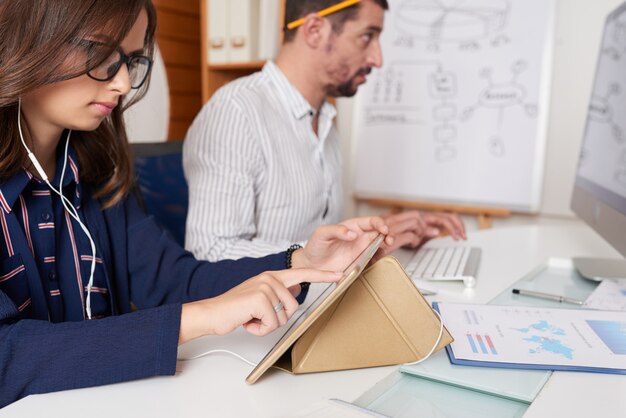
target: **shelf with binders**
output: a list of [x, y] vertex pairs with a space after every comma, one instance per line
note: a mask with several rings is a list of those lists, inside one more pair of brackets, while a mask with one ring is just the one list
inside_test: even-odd
[[264, 60], [256, 60], [252, 61], [245, 62], [223, 63], [219, 63], [213, 64], [209, 63], [207, 67], [208, 70], [219, 71], [228, 71], [251, 70], [256, 71], [261, 69], [264, 65], [266, 61]]
[[201, 38], [202, 100], [205, 104], [220, 87], [238, 78], [246, 76], [262, 69], [267, 59], [274, 59], [281, 37], [280, 27], [283, 17], [285, 0], [200, 0], [201, 24]]

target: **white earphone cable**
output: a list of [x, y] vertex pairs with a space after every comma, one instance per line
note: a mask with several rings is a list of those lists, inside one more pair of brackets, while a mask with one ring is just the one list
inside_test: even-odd
[[[223, 353], [228, 354], [237, 358], [244, 362], [253, 367], [257, 367], [257, 364], [250, 361], [238, 354], [234, 352], [228, 350], [222, 349], [215, 349], [191, 357], [185, 358], [178, 358], [178, 361], [189, 361], [201, 358], [212, 354]], [[423, 362], [429, 358], [434, 352], [439, 345], [443, 336], [444, 326], [443, 320], [441, 316], [437, 310], [433, 309], [440, 321], [440, 327], [438, 336], [436, 341], [427, 355], [421, 359], [417, 361], [410, 363], [406, 363], [403, 365], [414, 365], [419, 364]]]
[[37, 159], [24, 140], [21, 124], [21, 97], [18, 102], [18, 129], [21, 141], [27, 152], [28, 156], [38, 173], [51, 190], [55, 192], [60, 198], [63, 206], [69, 215], [79, 224], [89, 241], [92, 253], [92, 257], [90, 271], [90, 275], [87, 287], [87, 295], [85, 308], [88, 319], [92, 319], [91, 304], [91, 295], [94, 277], [96, 262], [96, 250], [95, 243], [85, 224], [82, 222], [76, 209], [71, 203], [62, 193], [63, 181], [68, 159], [68, 155], [69, 141], [72, 131], [69, 130], [66, 138], [63, 167], [61, 173], [61, 177], [58, 191], [51, 183], [47, 175]]
[[442, 318], [439, 312], [435, 309], [433, 309], [433, 310], [439, 319], [440, 323], [440, 327], [439, 334], [436, 341], [427, 355], [421, 359], [414, 362], [408, 363], [403, 364], [408, 366], [412, 365], [416, 365], [421, 363], [428, 359], [434, 352], [439, 345], [441, 341], [443, 335], [444, 327], [444, 323]]
[[75, 215], [74, 217], [79, 224], [81, 228], [88, 238], [90, 245], [92, 254], [92, 258], [90, 266], [90, 275], [87, 287], [87, 295], [85, 307], [88, 319], [92, 319], [91, 304], [91, 296], [96, 264], [96, 250], [95, 243], [85, 224], [79, 219], [78, 212], [76, 209], [62, 193], [63, 181], [68, 159], [69, 137], [69, 133], [68, 135], [65, 146], [63, 170], [61, 172], [61, 178], [59, 184], [59, 191], [58, 193], [61, 197], [62, 203], [65, 208], [71, 215], [73, 211]]
[[178, 358], [179, 361], [189, 361], [201, 358], [212, 354], [223, 353], [231, 355], [246, 363], [251, 366], [255, 367], [258, 365], [246, 359], [240, 355], [231, 351], [222, 349], [215, 349], [202, 353], [198, 355], [187, 358]]

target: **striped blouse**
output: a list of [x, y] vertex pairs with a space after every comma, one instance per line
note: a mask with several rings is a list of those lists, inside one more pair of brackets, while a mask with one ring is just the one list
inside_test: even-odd
[[326, 101], [320, 109], [318, 135], [313, 131], [312, 122], [315, 111], [273, 62], [268, 62], [260, 72], [237, 80], [221, 88], [203, 108], [188, 132], [184, 145], [183, 161], [189, 189], [189, 210], [186, 229], [186, 248], [199, 258], [214, 260], [264, 255], [284, 249], [288, 244], [306, 241], [320, 224], [339, 222], [341, 213], [341, 159], [337, 131], [332, 123], [337, 111]]
[[[50, 322], [79, 321], [85, 319], [85, 309], [86, 285], [89, 279], [92, 256], [88, 239], [77, 222], [71, 218], [62, 206], [60, 198], [49, 190], [47, 185], [31, 175], [28, 171], [24, 170], [0, 187], [0, 221], [3, 243], [0, 247], [0, 289], [16, 302], [18, 309], [26, 319], [30, 317], [29, 310], [32, 302], [27, 294], [20, 294], [25, 291], [20, 273], [25, 270], [24, 260], [17, 247], [21, 234], [14, 235], [16, 230], [23, 230], [28, 249], [34, 257], [46, 294]], [[96, 253], [96, 267], [91, 297], [92, 315], [96, 318], [111, 315], [111, 310], [108, 286], [104, 277], [101, 258]], [[80, 212], [81, 186], [78, 180], [78, 171], [75, 154], [72, 150], [68, 158], [68, 166], [63, 185], [64, 194]], [[59, 179], [63, 164], [61, 159], [58, 164], [55, 179]], [[11, 228], [11, 222], [16, 222], [20, 228]], [[9, 216], [13, 210], [16, 216]]]

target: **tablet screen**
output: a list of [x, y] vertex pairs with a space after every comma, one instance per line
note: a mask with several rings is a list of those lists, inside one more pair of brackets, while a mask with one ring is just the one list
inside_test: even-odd
[[344, 270], [342, 278], [336, 283], [329, 284], [324, 290], [299, 316], [292, 324], [274, 346], [249, 375], [246, 380], [247, 383], [253, 383], [259, 378], [261, 374], [277, 361], [280, 356], [294, 343], [325, 310], [329, 306], [347, 289], [362, 272], [378, 249], [384, 239], [383, 235], [379, 234], [365, 250]]

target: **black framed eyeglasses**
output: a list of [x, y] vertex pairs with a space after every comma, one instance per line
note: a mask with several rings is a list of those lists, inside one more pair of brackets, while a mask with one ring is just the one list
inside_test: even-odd
[[96, 64], [92, 62], [103, 56], [111, 47], [103, 43], [85, 40], [80, 40], [80, 44], [87, 50], [87, 75], [91, 78], [97, 81], [105, 82], [114, 78], [123, 64], [127, 65], [130, 83], [132, 89], [138, 89], [143, 85], [151, 71], [153, 61], [147, 56], [136, 54], [126, 55], [120, 47], [115, 48], [105, 60]]

